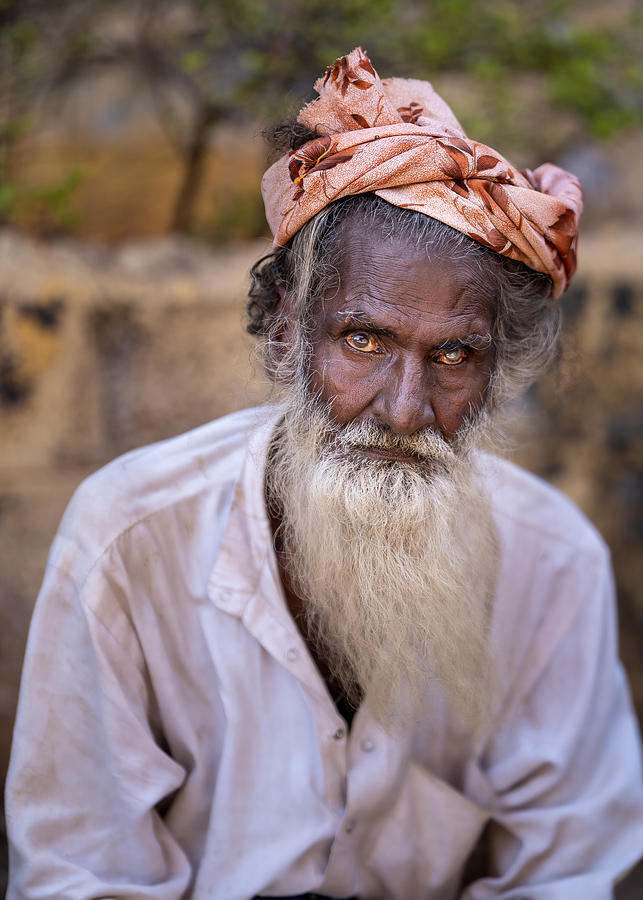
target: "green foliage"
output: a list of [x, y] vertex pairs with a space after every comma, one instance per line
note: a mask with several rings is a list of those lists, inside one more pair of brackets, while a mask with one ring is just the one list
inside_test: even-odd
[[171, 2], [158, 0], [153, 5], [156, 11], [147, 32], [148, 38], [158, 47], [163, 37], [167, 51], [163, 56], [167, 73], [178, 63], [183, 75], [192, 76], [192, 82], [182, 81], [185, 92], [208, 97], [210, 102], [225, 109], [231, 115], [241, 105], [249, 112], [261, 111], [268, 105], [279, 106], [285, 92], [309, 91], [312, 77], [334, 58], [356, 44], [366, 40], [391, 23], [396, 6], [394, 0], [342, 0], [330, 4], [325, 0], [231, 0], [223, 4], [218, 0], [202, 0], [183, 4], [191, 13], [173, 29], [167, 25]]
[[[609, 4], [581, 2], [577, 0], [536, 0], [528, 4], [515, 0], [476, 2], [472, 0], [433, 0], [416, 7], [417, 19], [409, 41], [409, 54], [416, 74], [430, 78], [439, 73], [459, 72], [484, 85], [486, 114], [492, 130], [511, 133], [510, 118], [515, 108], [510, 99], [518, 78], [528, 76], [536, 83], [543, 99], [568, 116], [579, 131], [600, 138], [611, 137], [627, 126], [643, 122], [643, 87], [641, 75], [641, 15], [630, 8], [618, 15], [609, 15]], [[539, 141], [538, 129], [526, 139]], [[540, 134], [540, 142], [546, 139], [546, 134]]]
[[[150, 0], [147, 7], [155, 9], [146, 37], [161, 53], [168, 85], [173, 70], [181, 71], [173, 86], [179, 93], [218, 110], [218, 120], [256, 116], [269, 121], [294, 108], [304, 96], [310, 98], [313, 79], [336, 57], [359, 43], [367, 47], [381, 72], [434, 79], [453, 74], [469, 79], [482, 98], [482, 107], [472, 111], [473, 119], [488, 122], [488, 129], [516, 140], [526, 124], [514, 116], [522, 101], [514, 92], [522, 76], [531, 78], [542, 101], [570, 118], [577, 132], [605, 138], [642, 119], [643, 97], [640, 51], [640, 14], [627, 4], [622, 15], [604, 15], [609, 4], [576, 0], [429, 0], [297, 0], [184, 0], [182, 6], [190, 14], [168, 26], [171, 0]], [[542, 127], [540, 121], [526, 140], [538, 142]]]
[[74, 200], [78, 189], [86, 178], [86, 174], [81, 168], [72, 168], [59, 180], [49, 183], [29, 186], [26, 190], [25, 199], [27, 209], [38, 222], [38, 229], [41, 234], [50, 234], [70, 231], [78, 222], [79, 214], [74, 204]]
[[220, 191], [216, 199], [211, 218], [206, 230], [209, 238], [216, 241], [253, 238], [265, 235], [266, 231], [265, 213], [261, 197], [255, 186], [242, 187]]
[[2, 192], [2, 201], [0, 205], [0, 219], [5, 216], [12, 205], [15, 191], [13, 186], [9, 184], [11, 152], [17, 141], [33, 128], [37, 119], [33, 94], [37, 61], [37, 48], [41, 38], [41, 32], [34, 20], [27, 15], [19, 15], [13, 3], [5, 1], [0, 8], [0, 107], [0, 188]]
[[[159, 121], [183, 159], [185, 178], [177, 196], [175, 226], [188, 228], [210, 135], [221, 123], [258, 121], [269, 124], [296, 111], [304, 99], [313, 99], [312, 84], [328, 63], [360, 43], [367, 48], [380, 74], [428, 78], [451, 99], [467, 130], [480, 139], [503, 146], [506, 140], [540, 157], [560, 153], [570, 141], [612, 138], [624, 129], [643, 122], [643, 67], [641, 63], [641, 11], [629, 0], [332, 0], [135, 0], [69, 0], [64, 4], [44, 4], [35, 0], [0, 0], [0, 183], [10, 184], [12, 147], [37, 123], [39, 112], [54, 86], [61, 90], [103, 67], [134, 71], [155, 102]], [[56, 191], [31, 198], [62, 226], [74, 218], [64, 197], [74, 191], [70, 182]], [[17, 198], [7, 187], [0, 196], [0, 216], [16, 206]], [[457, 84], [455, 97], [441, 85]]]
[[72, 232], [79, 222], [79, 213], [75, 204], [76, 194], [86, 177], [86, 173], [81, 168], [72, 168], [62, 177], [54, 181], [35, 184], [27, 184], [6, 181], [0, 185], [0, 222], [13, 222], [29, 225], [31, 231], [43, 237], [47, 237]]
[[[528, 72], [538, 80], [548, 100], [578, 119], [592, 133], [604, 135], [641, 117], [643, 102], [641, 55], [641, 13], [634, 4], [614, 1], [624, 12], [608, 16], [610, 4], [604, 0], [393, 0], [190, 0], [67, 0], [65, 14], [44, 4], [3, 1], [0, 10], [0, 60], [18, 95], [21, 81], [38, 76], [43, 81], [82, 76], [96, 64], [135, 66], [153, 85], [167, 115], [175, 104], [207, 105], [220, 111], [219, 120], [252, 115], [274, 115], [304, 94], [310, 96], [312, 81], [333, 59], [359, 43], [367, 47], [381, 72], [435, 78], [445, 73], [456, 73], [490, 87], [489, 112], [493, 119], [493, 91], [510, 91], [515, 78]], [[103, 26], [120, 18], [124, 24], [118, 32]]]
[[0, 185], [0, 222], [7, 220], [14, 202], [16, 194], [16, 186], [10, 183], [6, 182]]
[[182, 66], [185, 72], [192, 74], [204, 69], [207, 63], [207, 58], [204, 52], [200, 50], [192, 50], [187, 52], [182, 56], [181, 61]]

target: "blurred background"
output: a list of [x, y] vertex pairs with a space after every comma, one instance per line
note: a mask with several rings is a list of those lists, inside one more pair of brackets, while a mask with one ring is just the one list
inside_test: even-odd
[[[312, 82], [333, 59], [362, 43], [380, 74], [429, 79], [453, 108], [468, 134], [493, 146], [523, 169], [550, 159], [581, 177], [586, 204], [578, 276], [562, 302], [566, 313], [563, 347], [556, 368], [513, 409], [507, 453], [569, 494], [598, 526], [613, 551], [621, 620], [621, 646], [639, 715], [643, 715], [643, 367], [640, 360], [643, 331], [643, 39], [641, 5], [633, 0], [294, 0], [0, 0], [0, 766], [6, 767], [27, 627], [51, 542], [63, 510], [79, 480], [116, 455], [261, 400], [267, 389], [242, 326], [248, 267], [270, 248], [258, 184], [267, 162], [261, 130], [294, 114], [313, 95]], [[643, 874], [639, 868], [620, 889], [621, 900], [643, 896]]]

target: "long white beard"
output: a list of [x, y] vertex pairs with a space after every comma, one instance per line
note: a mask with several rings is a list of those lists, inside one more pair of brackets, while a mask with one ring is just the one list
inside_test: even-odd
[[[293, 389], [286, 401], [285, 417], [274, 438], [267, 475], [268, 496], [282, 517], [282, 539], [295, 589], [303, 601], [309, 635], [348, 699], [356, 707], [364, 691], [372, 710], [386, 728], [417, 718], [429, 692], [439, 691], [466, 726], [474, 728], [488, 708], [492, 683], [488, 636], [497, 560], [495, 532], [488, 505], [471, 461], [476, 425], [469, 425], [453, 446], [430, 430], [409, 437], [399, 436], [371, 422], [336, 426], [323, 406], [306, 396], [304, 389]], [[401, 448], [420, 457], [417, 464], [369, 459], [355, 449], [370, 445]]]

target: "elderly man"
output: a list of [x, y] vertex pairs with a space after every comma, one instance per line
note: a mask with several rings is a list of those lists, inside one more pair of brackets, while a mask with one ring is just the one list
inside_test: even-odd
[[573, 274], [581, 189], [573, 177], [551, 165], [521, 174], [495, 151], [467, 138], [446, 104], [424, 82], [380, 79], [360, 47], [329, 68], [292, 128], [278, 131], [291, 147], [266, 173], [263, 187], [276, 250], [254, 267], [249, 330], [262, 337], [266, 367], [278, 389], [278, 404], [227, 417], [174, 440], [130, 453], [81, 485], [56, 537], [30, 635], [8, 787], [12, 898], [223, 898], [306, 896], [447, 900], [608, 898], [643, 846], [643, 800], [636, 728], [617, 656], [611, 574], [606, 547], [577, 510], [554, 490], [513, 466], [475, 448], [493, 432], [497, 410], [551, 360], [560, 320], [556, 300]]

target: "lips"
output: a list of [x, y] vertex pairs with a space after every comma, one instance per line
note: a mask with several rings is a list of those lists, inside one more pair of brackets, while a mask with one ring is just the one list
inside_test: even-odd
[[399, 448], [355, 447], [356, 451], [372, 458], [389, 460], [393, 461], [416, 462], [423, 462], [422, 458], [416, 454]]

